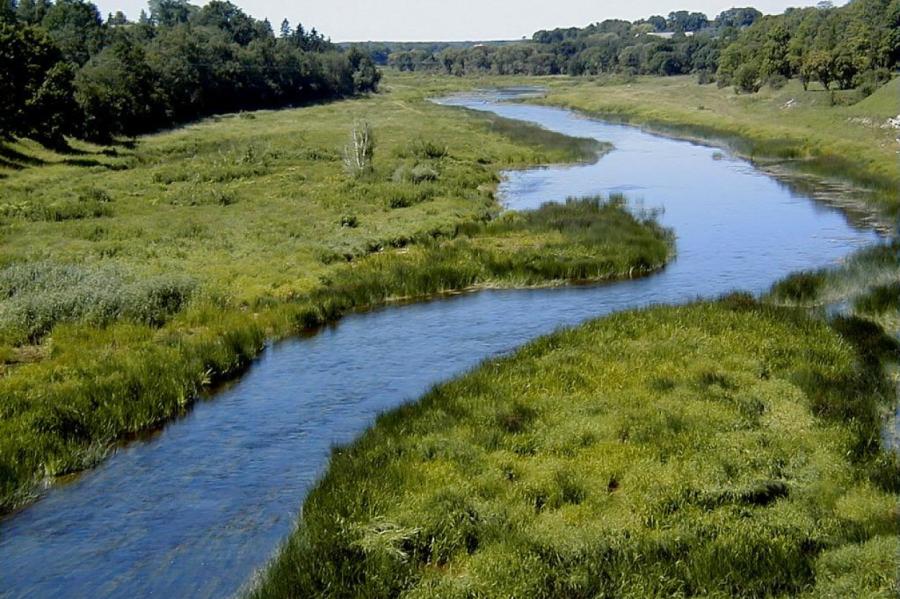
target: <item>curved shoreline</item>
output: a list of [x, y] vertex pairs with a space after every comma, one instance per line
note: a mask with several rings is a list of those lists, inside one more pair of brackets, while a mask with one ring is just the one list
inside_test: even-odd
[[[316, 457], [336, 440], [356, 437], [348, 432], [367, 426], [372, 410], [376, 413], [405, 398], [420, 396], [420, 383], [402, 379], [402, 385], [381, 396], [377, 390], [389, 372], [426, 375], [425, 381], [436, 381], [473, 365], [473, 356], [493, 355], [519, 345], [521, 341], [623, 307], [659, 302], [681, 302], [695, 297], [701, 284], [705, 293], [716, 294], [732, 288], [730, 277], [742, 276], [745, 286], [758, 291], [770, 284], [773, 276], [796, 269], [796, 265], [820, 263], [832, 256], [842, 255], [846, 247], [872, 239], [870, 235], [853, 231], [836, 212], [816, 213], [805, 199], [773, 203], [775, 198], [786, 199], [767, 178], [722, 164], [713, 171], [751, 183], [748, 193], [763, 192], [763, 201], [788, 222], [791, 215], [805, 222], [804, 227], [783, 232], [779, 238], [797, 244], [798, 251], [785, 244], [785, 259], [774, 265], [776, 270], [742, 262], [744, 252], [754, 256], [760, 247], [752, 238], [740, 237], [732, 252], [718, 252], [708, 264], [696, 246], [731, 237], [727, 226], [720, 236], [715, 228], [697, 229], [696, 223], [682, 233], [690, 251], [658, 276], [596, 287], [519, 291], [492, 291], [462, 296], [442, 302], [410, 305], [401, 310], [390, 309], [368, 314], [351, 315], [339, 322], [337, 328], [300, 342], [288, 342], [267, 352], [257, 367], [250, 370], [243, 380], [212, 404], [167, 428], [160, 443], [129, 448], [120, 459], [109, 461], [77, 483], [79, 494], [101, 493], [104, 479], [135, 471], [135, 463], [148, 463], [147, 476], [161, 478], [159, 483], [148, 485], [148, 493], [175, 475], [169, 470], [148, 467], [156, 462], [200, 468], [211, 456], [199, 455], [195, 465], [188, 456], [195, 456], [190, 444], [202, 443], [204, 430], [220, 436], [224, 434], [216, 419], [232, 417], [231, 425], [244, 429], [252, 424], [289, 425], [296, 406], [280, 401], [270, 407], [256, 401], [241, 408], [241, 394], [280, 393], [297, 385], [319, 398], [304, 408], [313, 420], [300, 431], [278, 432], [260, 426], [245, 442], [252, 444], [275, 445], [287, 435], [307, 435], [325, 425], [319, 421], [338, 411], [345, 419], [326, 422], [343, 433], [322, 430], [321, 443], [298, 456], [295, 449], [282, 457], [291, 461], [277, 462], [264, 470], [253, 468], [262, 485], [277, 483], [279, 500], [293, 506], [288, 519], [293, 521], [295, 501], [305, 480], [282, 480], [287, 473], [279, 468], [299, 469], [298, 460], [308, 462], [315, 472]], [[176, 569], [167, 572], [173, 579], [153, 581], [157, 590], [177, 588], [187, 592], [179, 573], [209, 552], [223, 561], [214, 563], [226, 568], [233, 556], [196, 533], [186, 542], [170, 549], [180, 558]], [[694, 165], [712, 164], [709, 151], [625, 131], [633, 143], [657, 144]], [[740, 198], [695, 198], [705, 206], [707, 219], [727, 217], [728, 227], [743, 221]], [[683, 224], [695, 221], [687, 211], [693, 203], [687, 193], [664, 196], [677, 197], [665, 217], [677, 216], [676, 221]], [[334, 383], [349, 385], [343, 392], [360, 393], [359, 405], [350, 401], [346, 406], [334, 405], [335, 392], [323, 386]], [[255, 452], [246, 455], [225, 453], [226, 446], [218, 447], [214, 463], [231, 468], [231, 459], [251, 459]], [[55, 507], [42, 502], [20, 515], [37, 525], [41, 517]], [[253, 503], [244, 505], [237, 501], [234, 518], [241, 514], [272, 514]], [[579, 176], [589, 178], [590, 167], [571, 167], [565, 173], [568, 186]], [[241, 547], [265, 545], [267, 537], [254, 528], [259, 537], [240, 536]], [[72, 557], [79, 554], [66, 541], [78, 533], [77, 527], [57, 539]], [[209, 530], [227, 536], [236, 524], [226, 519]], [[503, 189], [514, 189], [527, 173], [513, 173]], [[115, 501], [130, 501], [134, 490], [124, 489]], [[178, 514], [170, 514], [172, 521], [161, 525], [166, 529], [178, 526]], [[551, 168], [538, 171], [540, 177], [553, 178], [557, 170]], [[194, 555], [193, 544], [206, 542], [202, 555]], [[266, 409], [278, 410], [270, 420], [262, 420]], [[236, 500], [259, 501], [257, 489], [255, 493]], [[134, 523], [122, 523], [130, 527], [140, 525], [140, 514], [133, 514]], [[334, 354], [330, 357], [318, 356], [325, 345]], [[609, 157], [627, 158], [627, 143], [624, 154], [614, 151]], [[533, 189], [518, 199], [532, 201], [524, 196], [541, 196]], [[717, 261], [721, 262], [722, 269], [705, 270]], [[292, 372], [285, 371], [285, 361], [299, 370]], [[281, 502], [274, 512], [285, 518]], [[132, 567], [127, 563], [116, 563], [116, 569]], [[276, 528], [281, 531], [286, 524], [280, 520]], [[116, 555], [114, 547], [101, 550]], [[227, 517], [228, 508], [222, 506], [223, 517]], [[254, 562], [249, 557], [241, 566]], [[320, 365], [317, 360], [333, 360]], [[321, 419], [315, 410], [323, 409]], [[589, 180], [588, 187], [598, 182]]]

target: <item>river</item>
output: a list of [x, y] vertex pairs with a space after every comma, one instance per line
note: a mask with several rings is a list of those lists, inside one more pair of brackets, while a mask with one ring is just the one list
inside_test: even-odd
[[503, 95], [472, 95], [445, 100], [446, 104], [491, 111], [508, 118], [532, 122], [558, 132], [611, 142], [616, 148], [595, 164], [535, 169], [508, 173], [498, 196], [511, 209], [527, 209], [569, 197], [623, 192], [637, 206], [662, 210], [660, 222], [676, 231], [678, 258], [661, 272], [647, 278], [600, 285], [539, 290], [485, 291], [351, 315], [314, 335], [271, 345], [245, 375], [154, 435], [127, 445], [95, 469], [53, 487], [40, 501], [0, 522], [0, 595], [12, 597], [216, 597], [234, 595], [267, 560], [292, 528], [305, 495], [325, 469], [332, 446], [353, 440], [382, 412], [419, 396], [432, 386], [541, 335], [616, 311], [658, 303], [680, 303], [737, 289], [758, 293], [792, 271], [829, 265], [880, 237], [873, 231], [720, 149], [654, 135], [633, 127], [590, 120], [561, 109], [503, 102]]

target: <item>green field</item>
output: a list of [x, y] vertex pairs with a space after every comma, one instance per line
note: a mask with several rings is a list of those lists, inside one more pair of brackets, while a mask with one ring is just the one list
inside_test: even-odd
[[298, 527], [250, 596], [261, 597], [628, 597], [897, 596], [899, 471], [896, 456], [879, 450], [880, 410], [894, 398], [879, 364], [880, 355], [898, 347], [863, 321], [843, 319], [830, 326], [797, 310], [764, 306], [743, 295], [716, 302], [619, 314], [533, 342], [511, 357], [489, 362], [465, 377], [439, 387], [416, 403], [387, 414], [357, 442], [334, 451], [328, 472], [307, 498]]
[[[229, 115], [117, 146], [103, 147], [78, 144], [67, 154], [52, 153], [28, 141], [5, 145], [0, 170], [0, 439], [0, 512], [29, 501], [40, 483], [95, 464], [118, 438], [153, 427], [186, 410], [202, 388], [239, 373], [270, 339], [289, 335], [339, 317], [348, 310], [470, 287], [550, 285], [567, 281], [640, 276], [664, 265], [672, 251], [671, 235], [648, 220], [629, 215], [620, 199], [583, 201], [525, 216], [496, 218], [501, 211], [493, 195], [502, 169], [594, 159], [605, 147], [591, 140], [577, 140], [478, 114], [434, 105], [425, 99], [448, 88], [444, 85], [414, 89], [402, 86], [378, 96], [292, 110]], [[369, 122], [376, 139], [373, 170], [357, 177], [346, 174], [341, 156], [355, 122]]]

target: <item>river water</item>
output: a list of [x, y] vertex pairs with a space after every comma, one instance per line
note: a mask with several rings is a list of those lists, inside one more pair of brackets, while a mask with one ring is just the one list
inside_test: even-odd
[[128, 444], [97, 468], [51, 489], [40, 501], [0, 523], [0, 595], [12, 597], [220, 597], [235, 594], [267, 560], [290, 531], [306, 492], [322, 473], [333, 445], [350, 442], [370, 425], [377, 414], [419, 396], [431, 386], [553, 330], [616, 311], [658, 303], [678, 303], [739, 289], [759, 293], [790, 272], [832, 264], [860, 247], [878, 240], [877, 234], [718, 149], [649, 134], [637, 128], [589, 120], [560, 109], [502, 102], [503, 95], [472, 95], [443, 102], [539, 124], [554, 131], [611, 142], [616, 149], [595, 164], [511, 172], [501, 187], [501, 199], [512, 209], [526, 209], [571, 197], [621, 192], [646, 209], [664, 209], [660, 221], [676, 231], [678, 258], [662, 272], [644, 279], [602, 285], [541, 290], [485, 291], [351, 315], [313, 336], [283, 341], [267, 349], [246, 375], [148, 439]]

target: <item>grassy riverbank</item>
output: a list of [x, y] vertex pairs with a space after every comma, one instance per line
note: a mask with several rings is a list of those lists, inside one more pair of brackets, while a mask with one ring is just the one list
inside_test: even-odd
[[480, 597], [857, 596], [887, 597], [896, 592], [898, 472], [896, 460], [879, 451], [880, 406], [893, 394], [877, 358], [897, 348], [858, 320], [839, 320], [831, 327], [796, 310], [766, 306], [742, 295], [721, 301], [619, 314], [536, 341], [508, 358], [492, 361], [459, 380], [440, 386], [418, 402], [385, 415], [359, 441], [335, 451], [327, 473], [305, 502], [301, 523], [251, 596], [257, 597], [328, 596]]
[[[603, 145], [427, 103], [428, 89], [401, 89], [374, 97], [300, 109], [226, 116], [116, 147], [78, 146], [69, 154], [52, 153], [27, 141], [4, 146], [0, 175], [0, 512], [28, 501], [40, 483], [95, 464], [118, 438], [153, 427], [185, 410], [204, 386], [239, 373], [270, 338], [285, 336], [338, 317], [347, 310], [469, 287], [556, 284], [562, 281], [637, 276], [663, 265], [672, 242], [654, 223], [630, 216], [619, 202], [588, 201], [494, 221], [500, 211], [493, 196], [501, 169], [594, 159]], [[377, 136], [373, 171], [359, 179], [346, 175], [340, 155], [355, 121], [367, 120]]]
[[805, 92], [797, 81], [791, 81], [779, 89], [765, 88], [757, 94], [737, 95], [731, 88], [720, 89], [713, 85], [698, 86], [694, 77], [650, 77], [627, 80], [613, 78], [583, 79], [548, 79], [550, 93], [541, 102], [572, 108], [586, 113], [648, 126], [664, 131], [727, 143], [738, 153], [763, 163], [785, 162], [802, 171], [850, 180], [873, 190], [866, 198], [870, 204], [895, 219], [900, 215], [900, 132], [887, 122], [899, 113], [900, 78], [896, 78], [862, 101], [846, 106], [855, 92], [829, 92], [814, 86]]
[[838, 267], [797, 273], [773, 286], [769, 299], [775, 303], [810, 308], [822, 308], [828, 306], [843, 306], [845, 311], [857, 314], [875, 322], [896, 335], [900, 335], [900, 240], [896, 240], [863, 250], [850, 257]]

